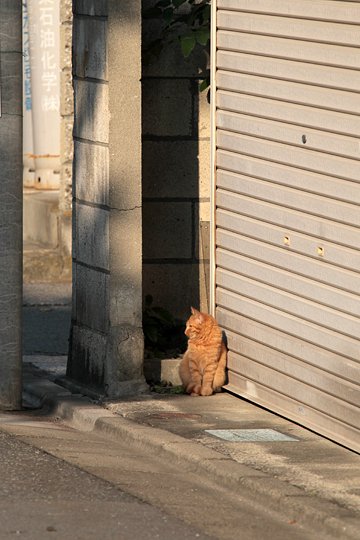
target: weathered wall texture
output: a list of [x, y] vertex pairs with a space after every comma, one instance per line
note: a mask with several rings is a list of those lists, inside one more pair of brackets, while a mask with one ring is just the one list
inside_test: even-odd
[[[143, 65], [143, 244], [143, 281], [144, 295], [151, 294], [156, 304], [166, 308], [176, 316], [184, 319], [188, 316], [190, 305], [199, 306], [204, 310], [208, 310], [210, 187], [209, 140], [210, 135], [209, 122], [210, 109], [205, 93], [199, 93], [199, 81], [198, 72], [194, 62], [184, 60], [177, 44], [171, 48], [167, 47], [158, 60], [152, 61], [150, 65]], [[155, 36], [160, 24], [155, 20], [143, 20], [143, 50], [147, 44]], [[155, 0], [143, 0], [143, 10], [153, 4]], [[199, 50], [200, 61], [205, 64], [206, 60]]]
[[61, 180], [60, 189], [59, 208], [63, 213], [67, 213], [71, 212], [72, 204], [72, 171], [73, 149], [72, 130], [73, 132], [73, 116], [74, 110], [73, 99], [72, 76], [72, 0], [61, 0], [60, 17], [61, 24], [60, 49], [61, 87]]
[[114, 397], [141, 390], [144, 386], [142, 373], [143, 355], [142, 310], [141, 209], [141, 166], [140, 17], [140, 2], [132, 0], [74, 0], [74, 69], [73, 73], [75, 105], [74, 132], [73, 268], [73, 317], [68, 372], [68, 376], [110, 397]]
[[22, 82], [22, 26], [21, 3], [10, 0], [1, 0], [0, 5], [0, 63], [1, 67], [0, 152], [0, 291], [0, 409], [16, 409], [21, 407], [21, 364], [22, 360], [21, 333], [22, 279]]
[[73, 152], [73, 138], [72, 140], [74, 106], [72, 82], [72, 0], [62, 0], [60, 10], [61, 31], [60, 42], [61, 95], [61, 163], [60, 182], [59, 205], [59, 243], [62, 254], [67, 258], [71, 253], [71, 232], [72, 210], [72, 174]]

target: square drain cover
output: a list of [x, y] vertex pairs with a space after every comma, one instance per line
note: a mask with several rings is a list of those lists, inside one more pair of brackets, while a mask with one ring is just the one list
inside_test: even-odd
[[230, 429], [226, 430], [204, 430], [208, 433], [224, 440], [234, 442], [260, 442], [293, 441], [298, 441], [298, 439], [284, 434], [279, 432], [272, 429]]

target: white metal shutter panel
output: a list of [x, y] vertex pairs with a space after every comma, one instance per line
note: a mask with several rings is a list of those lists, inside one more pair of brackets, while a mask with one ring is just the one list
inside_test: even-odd
[[315, 0], [217, 0], [215, 25], [216, 47], [215, 183], [214, 187], [216, 240], [214, 273], [216, 316], [227, 335], [229, 348], [229, 389], [360, 452], [360, 144], [360, 3], [356, 1]]

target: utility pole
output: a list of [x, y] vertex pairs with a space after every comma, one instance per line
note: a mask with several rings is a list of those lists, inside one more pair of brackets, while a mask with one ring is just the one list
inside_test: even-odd
[[11, 0], [0, 0], [0, 198], [0, 410], [13, 410], [21, 408], [22, 379], [21, 375], [22, 355], [21, 329], [22, 289], [22, 2]]

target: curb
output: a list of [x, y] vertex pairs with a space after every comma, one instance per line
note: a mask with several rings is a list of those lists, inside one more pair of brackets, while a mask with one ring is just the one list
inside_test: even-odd
[[357, 525], [350, 525], [338, 517], [333, 517], [340, 512], [347, 518], [358, 517], [355, 511], [341, 507], [336, 503], [307, 492], [302, 488], [292, 485], [266, 473], [235, 461], [231, 458], [205, 446], [162, 429], [136, 423], [95, 404], [81, 394], [73, 394], [64, 388], [48, 380], [33, 378], [30, 382], [24, 382], [24, 394], [28, 401], [38, 407], [48, 406], [52, 416], [57, 417], [70, 424], [73, 428], [83, 431], [91, 431], [99, 435], [127, 442], [141, 449], [152, 452], [161, 459], [168, 459], [189, 471], [204, 474], [211, 480], [230, 490], [247, 490], [256, 496], [256, 501], [276, 512], [289, 512], [289, 521], [296, 522], [304, 526], [321, 526], [324, 532], [335, 538], [354, 540], [359, 539], [359, 529]]

